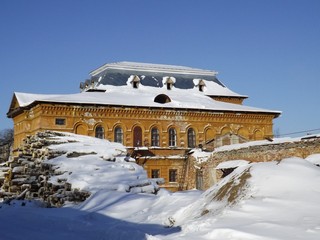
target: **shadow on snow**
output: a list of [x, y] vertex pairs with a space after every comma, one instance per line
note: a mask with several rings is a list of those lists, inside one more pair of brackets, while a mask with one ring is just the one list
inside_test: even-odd
[[94, 212], [88, 212], [82, 211], [72, 208], [37, 208], [31, 207], [5, 207], [2, 205], [0, 209], [0, 239], [13, 240], [27, 239], [40, 240], [46, 239], [47, 240], [68, 240], [72, 239], [79, 240], [98, 240], [109, 239], [120, 240], [124, 239], [137, 240], [145, 239], [146, 234], [153, 235], [167, 235], [181, 231], [180, 227], [168, 228], [164, 226], [155, 224], [135, 223], [113, 218]]

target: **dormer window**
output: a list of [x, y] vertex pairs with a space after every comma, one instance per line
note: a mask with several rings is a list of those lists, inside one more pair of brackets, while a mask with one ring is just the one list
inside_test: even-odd
[[89, 87], [90, 85], [90, 80], [88, 78], [85, 82], [85, 88]]
[[204, 90], [205, 84], [203, 80], [200, 80], [198, 86], [200, 92], [203, 92]]
[[164, 77], [163, 80], [163, 85], [165, 85], [167, 89], [167, 90], [171, 90], [175, 82], [175, 78], [173, 77]]
[[85, 84], [86, 83], [82, 82], [80, 84], [80, 90], [83, 91], [81, 90], [85, 89]]
[[137, 89], [139, 86], [140, 82], [140, 78], [136, 75], [131, 75], [128, 80], [129, 83], [132, 84], [132, 87]]
[[193, 80], [195, 87], [197, 87], [201, 93], [202, 92], [203, 92], [205, 88], [206, 84], [205, 86], [205, 81], [202, 79], [195, 79]]

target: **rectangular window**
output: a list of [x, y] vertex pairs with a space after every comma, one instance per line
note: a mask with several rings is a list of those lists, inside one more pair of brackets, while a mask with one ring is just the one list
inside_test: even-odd
[[160, 170], [158, 169], [152, 169], [151, 172], [151, 178], [159, 178], [160, 176]]
[[153, 128], [151, 131], [151, 146], [159, 146], [159, 141], [160, 139], [159, 134], [159, 130], [157, 128]]
[[169, 169], [169, 182], [177, 182], [177, 169]]
[[65, 125], [66, 120], [63, 118], [56, 118], [55, 121], [55, 125]]
[[169, 147], [175, 147], [176, 145], [176, 132], [174, 128], [170, 128], [169, 131]]

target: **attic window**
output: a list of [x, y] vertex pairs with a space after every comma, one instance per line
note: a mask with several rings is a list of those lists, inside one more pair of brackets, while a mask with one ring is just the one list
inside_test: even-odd
[[85, 83], [83, 82], [81, 82], [79, 88], [80, 86], [80, 90], [86, 89], [85, 88]]
[[160, 94], [156, 96], [154, 100], [154, 102], [160, 103], [162, 104], [166, 103], [171, 102], [171, 100], [167, 95], [163, 94]]
[[87, 79], [84, 84], [85, 88], [89, 87], [90, 85], [90, 81], [91, 80]]
[[205, 84], [203, 80], [200, 80], [198, 86], [200, 92], [203, 92], [204, 90]]
[[136, 88], [136, 90], [139, 86], [140, 82], [140, 78], [136, 75], [131, 75], [129, 79], [130, 81], [131, 79], [130, 83], [132, 84], [133, 88]]
[[175, 78], [173, 77], [164, 77], [163, 80], [163, 84], [166, 85], [167, 89], [167, 90], [171, 90], [175, 82]]

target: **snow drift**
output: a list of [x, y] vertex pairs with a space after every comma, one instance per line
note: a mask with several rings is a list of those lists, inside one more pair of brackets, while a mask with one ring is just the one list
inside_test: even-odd
[[216, 185], [209, 189], [195, 202], [179, 210], [168, 220], [168, 224], [179, 226], [183, 225], [182, 232], [178, 236], [196, 236], [203, 235], [205, 239], [318, 239], [320, 235], [320, 207], [319, 203], [320, 197], [320, 189], [319, 185], [320, 177], [320, 168], [309, 162], [303, 159], [297, 158], [290, 158], [279, 161], [260, 163], [252, 163], [238, 168], [231, 174]]
[[[116, 239], [151, 240], [172, 239], [249, 240], [320, 240], [320, 181], [320, 154], [311, 155], [306, 159], [290, 158], [280, 161], [244, 164], [217, 184], [204, 192], [196, 190], [172, 193], [161, 188], [156, 194], [143, 193], [145, 189], [142, 185], [150, 181], [142, 167], [124, 160], [125, 154], [123, 146], [98, 139], [70, 134], [51, 138], [52, 142], [49, 147], [52, 151], [58, 151], [60, 155], [48, 160], [57, 170], [61, 172], [60, 176], [51, 176], [50, 181], [56, 182], [63, 177], [76, 188], [92, 192], [90, 196], [83, 202], [77, 204], [69, 203], [60, 208], [42, 208], [36, 201], [11, 201], [10, 205], [0, 202], [0, 239], [18, 240], [23, 238], [28, 239], [64, 240], [73, 239], [81, 240]], [[198, 155], [198, 160], [203, 161], [207, 156]], [[153, 190], [154, 184], [148, 184]]]

